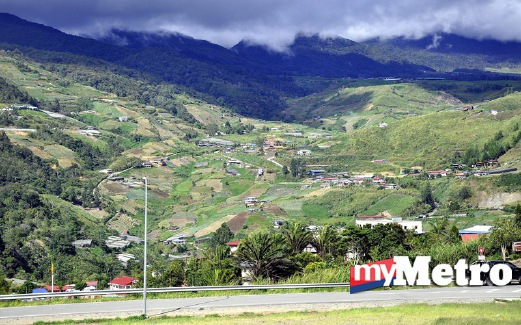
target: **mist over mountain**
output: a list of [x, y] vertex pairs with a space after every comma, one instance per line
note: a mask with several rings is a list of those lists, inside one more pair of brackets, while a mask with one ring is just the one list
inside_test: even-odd
[[503, 59], [510, 59], [518, 61], [521, 59], [521, 43], [516, 41], [501, 41], [490, 39], [473, 39], [453, 34], [443, 33], [435, 33], [437, 34], [428, 35], [418, 39], [412, 39], [403, 37], [399, 37], [385, 40], [372, 39], [363, 43], [375, 46], [384, 44], [421, 50], [427, 50], [432, 52], [448, 54], [481, 55], [494, 56]]
[[[210, 102], [226, 105], [241, 114], [267, 119], [279, 119], [281, 111], [287, 107], [285, 99], [303, 96], [322, 90], [328, 86], [327, 82], [304, 86], [296, 81], [296, 77], [347, 78], [369, 78], [390, 77], [413, 78], [435, 76], [458, 69], [474, 69], [483, 70], [489, 67], [500, 66], [504, 63], [512, 64], [519, 61], [521, 44], [517, 42], [481, 41], [448, 34], [439, 34], [415, 40], [400, 38], [385, 40], [373, 40], [363, 43], [356, 42], [339, 37], [333, 38], [324, 38], [317, 35], [300, 34], [284, 52], [277, 52], [265, 46], [243, 41], [229, 49], [209, 42], [178, 33], [157, 33], [130, 31], [115, 29], [98, 40], [66, 34], [50, 27], [26, 21], [10, 14], [0, 14], [0, 42], [11, 46], [78, 55], [102, 60], [143, 73], [158, 81], [177, 84], [207, 96]], [[442, 77], [451, 78], [450, 74]]]

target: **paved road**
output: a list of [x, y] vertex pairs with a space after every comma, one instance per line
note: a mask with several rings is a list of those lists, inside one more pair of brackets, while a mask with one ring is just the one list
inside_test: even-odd
[[[283, 306], [283, 310], [296, 310], [305, 306], [307, 310], [315, 308], [333, 306], [337, 308], [348, 308], [360, 306], [377, 306], [392, 305], [400, 303], [417, 302], [435, 303], [465, 301], [491, 301], [495, 299], [512, 299], [521, 297], [521, 285], [509, 285], [504, 287], [461, 287], [372, 291], [355, 294], [350, 294], [346, 292], [279, 294], [253, 295], [173, 299], [162, 299], [148, 300], [147, 307], [147, 314], [151, 316], [165, 314], [194, 314], [206, 312], [217, 312], [231, 310], [242, 312], [265, 310], [274, 310]], [[90, 303], [0, 308], [0, 323], [30, 323], [37, 320], [57, 320], [125, 316], [143, 314], [143, 300], [138, 300], [128, 301], [100, 302]]]
[[0, 128], [0, 131], [11, 132], [36, 132], [36, 129], [32, 129], [16, 128]]

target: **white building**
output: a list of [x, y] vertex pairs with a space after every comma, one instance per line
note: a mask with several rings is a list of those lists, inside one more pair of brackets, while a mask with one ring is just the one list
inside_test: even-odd
[[417, 234], [422, 234], [423, 232], [422, 225], [422, 221], [403, 220], [400, 218], [392, 218], [394, 219], [374, 220], [355, 220], [357, 226], [362, 227], [368, 225], [372, 228], [376, 225], [380, 224], [384, 224], [395, 223], [401, 226], [405, 230], [413, 230]]

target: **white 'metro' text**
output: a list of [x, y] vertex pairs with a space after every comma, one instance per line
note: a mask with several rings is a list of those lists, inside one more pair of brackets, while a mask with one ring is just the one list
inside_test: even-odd
[[[446, 286], [450, 284], [454, 281], [459, 286], [478, 286], [483, 285], [483, 279], [480, 273], [487, 273], [487, 277], [494, 285], [503, 286], [511, 282], [512, 278], [512, 271], [508, 265], [502, 264], [496, 264], [491, 267], [486, 263], [480, 264], [468, 265], [465, 259], [461, 259], [453, 266], [446, 264], [440, 264], [436, 266], [429, 273], [429, 264], [431, 260], [430, 256], [417, 256], [412, 266], [408, 256], [396, 256], [394, 258], [395, 264], [388, 268], [386, 265], [372, 264], [374, 265], [358, 265], [354, 267], [354, 278], [358, 281], [362, 280], [369, 281], [373, 280], [378, 281], [385, 280], [384, 286], [388, 286], [392, 284], [401, 286], [410, 285], [428, 286], [433, 283], [439, 286]], [[362, 270], [364, 271], [365, 279], [361, 279]], [[397, 275], [393, 282], [393, 274]]]

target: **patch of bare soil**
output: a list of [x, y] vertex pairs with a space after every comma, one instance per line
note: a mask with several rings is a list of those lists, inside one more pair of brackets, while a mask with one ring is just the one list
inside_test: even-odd
[[155, 230], [151, 232], [148, 235], [148, 240], [154, 241], [158, 239], [160, 235], [160, 230]]
[[521, 201], [521, 193], [507, 193], [503, 192], [497, 193], [492, 193], [480, 192], [476, 194], [479, 201], [478, 206], [479, 208], [492, 209], [497, 209], [502, 206], [515, 203]]
[[250, 189], [243, 194], [244, 197], [258, 197], [265, 193], [267, 189], [265, 188], [252, 188], [254, 189]]
[[196, 214], [191, 214], [183, 212], [179, 212], [175, 214], [170, 218], [166, 220], [172, 225], [176, 226], [183, 227], [188, 223], [194, 222], [197, 218]]
[[104, 186], [110, 193], [117, 194], [125, 194], [129, 192], [129, 188], [127, 186], [123, 185], [118, 182], [107, 182]]
[[244, 224], [245, 224], [248, 218], [248, 213], [246, 212], [241, 212], [234, 217], [229, 221], [227, 223], [231, 231], [235, 234], [239, 232]]
[[269, 203], [268, 203], [263, 206], [263, 211], [270, 214], [278, 216], [285, 216], [288, 214], [284, 211], [277, 205]]

